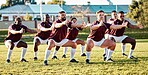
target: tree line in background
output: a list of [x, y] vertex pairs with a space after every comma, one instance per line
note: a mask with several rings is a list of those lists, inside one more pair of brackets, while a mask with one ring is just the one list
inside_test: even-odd
[[[131, 5], [129, 5], [129, 11], [126, 16], [132, 20], [133, 20], [138, 23], [142, 23], [144, 26], [148, 27], [148, 0], [133, 0]], [[35, 0], [6, 0], [6, 3], [1, 5], [1, 9], [5, 8], [18, 4], [25, 4], [26, 1], [30, 2], [32, 4], [36, 4]], [[53, 0], [46, 3], [49, 4], [54, 4], [65, 5], [66, 2], [63, 0]], [[41, 2], [44, 4], [45, 4], [45, 2]]]
[[140, 23], [146, 27], [148, 27], [148, 0], [140, 0], [136, 1], [138, 0], [133, 0], [131, 5], [129, 5], [129, 12], [127, 13], [127, 17], [131, 19], [132, 20], [133, 20], [138, 23]]
[[[34, 1], [36, 0], [6, 0], [6, 3], [1, 5], [1, 9], [13, 6], [13, 5], [22, 4], [22, 5], [26, 3], [27, 2], [31, 4], [36, 4], [38, 3]], [[53, 1], [48, 1], [47, 4], [57, 4], [62, 5], [60, 4], [65, 5], [66, 2], [63, 0], [51, 0]], [[42, 4], [45, 4], [45, 2], [42, 2]]]

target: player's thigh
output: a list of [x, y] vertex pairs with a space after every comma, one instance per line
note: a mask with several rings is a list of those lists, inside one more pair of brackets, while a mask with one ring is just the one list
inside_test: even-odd
[[104, 48], [114, 45], [115, 45], [115, 42], [111, 41], [113, 40], [105, 39], [101, 46], [99, 47]]
[[8, 49], [9, 48], [13, 49], [14, 47], [14, 43], [11, 41], [7, 40], [6, 42], [5, 40], [5, 45]]
[[38, 45], [37, 46], [41, 44], [40, 40], [37, 38], [35, 39], [34, 40], [34, 45]]
[[82, 40], [78, 39], [76, 42], [76, 44], [86, 45], [84, 44], [86, 43]]
[[27, 48], [27, 43], [23, 41], [19, 41], [17, 45], [15, 46], [19, 48], [21, 47], [23, 47]]
[[130, 43], [135, 42], [135, 39], [130, 37], [126, 37], [122, 42], [123, 43]]
[[93, 48], [94, 46], [94, 42], [92, 40], [88, 40], [87, 43], [86, 48]]
[[70, 40], [69, 40], [63, 45], [61, 46], [64, 47], [75, 47], [76, 45], [76, 43], [75, 43]]

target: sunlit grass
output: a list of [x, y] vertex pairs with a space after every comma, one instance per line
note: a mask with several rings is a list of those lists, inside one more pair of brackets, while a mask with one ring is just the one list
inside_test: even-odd
[[[127, 57], [123, 57], [121, 54], [120, 43], [117, 43], [117, 46], [112, 56], [112, 60], [113, 58], [115, 62], [112, 63], [104, 62], [102, 57], [103, 53], [103, 49], [98, 47], [94, 47], [91, 53], [91, 64], [85, 64], [85, 57], [81, 57], [80, 54], [80, 46], [78, 46], [75, 56], [75, 59], [79, 60], [79, 63], [69, 63], [70, 51], [70, 47], [67, 53], [67, 58], [61, 58], [62, 56], [63, 51], [62, 48], [58, 51], [57, 56], [60, 59], [56, 60], [52, 60], [51, 58], [52, 54], [50, 56], [48, 61], [49, 65], [48, 66], [44, 66], [43, 63], [44, 56], [47, 45], [43, 45], [39, 46], [38, 59], [39, 59], [38, 61], [34, 61], [33, 58], [34, 54], [33, 53], [33, 46], [31, 42], [29, 42], [29, 44], [27, 52], [25, 58], [30, 62], [23, 62], [23, 63], [18, 60], [20, 60], [21, 50], [20, 48], [14, 48], [11, 58], [11, 63], [9, 64], [6, 63], [7, 50], [5, 46], [4, 45], [0, 45], [0, 74], [5, 75], [28, 75], [45, 75], [43, 74], [49, 75], [47, 74], [52, 75], [54, 74], [59, 75], [66, 75], [73, 74], [80, 75], [78, 74], [86, 75], [90, 74], [101, 75], [147, 75], [148, 73], [148, 52], [147, 50], [148, 42], [138, 42], [136, 46], [136, 48], [133, 54], [134, 56], [138, 57], [138, 59], [130, 60], [132, 59], [127, 59]], [[126, 47], [126, 52], [124, 53], [128, 54], [130, 46], [130, 44], [127, 44]], [[53, 53], [53, 50], [52, 51]]]

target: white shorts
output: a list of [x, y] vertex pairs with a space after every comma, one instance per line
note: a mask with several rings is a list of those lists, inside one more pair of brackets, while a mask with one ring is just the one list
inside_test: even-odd
[[73, 42], [77, 43], [75, 42], [79, 39], [77, 38], [71, 41]]
[[38, 39], [39, 39], [40, 43], [43, 44], [47, 44], [48, 40], [49, 39], [43, 40], [39, 37], [34, 37], [34, 42], [35, 44], [35, 40]]
[[116, 42], [122, 43], [123, 40], [127, 37], [129, 37], [125, 35], [121, 36], [117, 36], [109, 35], [109, 38], [114, 38]]
[[95, 46], [101, 46], [105, 40], [104, 38], [101, 40], [97, 42], [90, 38], [87, 38], [87, 43], [88, 45], [88, 41], [91, 40], [92, 40]]
[[[8, 48], [8, 43], [12, 41], [10, 40], [5, 40], [5, 42], [4, 42], [6, 47]], [[16, 47], [17, 45], [21, 40], [20, 40], [16, 42], [13, 42], [14, 46]]]
[[49, 41], [53, 40], [56, 46], [62, 46], [68, 42], [69, 40], [68, 39], [64, 39], [60, 42], [56, 42], [56, 41], [52, 39], [49, 39], [48, 42], [51, 42]]
[[104, 37], [105, 35], [105, 39], [109, 39], [109, 34], [105, 34]]

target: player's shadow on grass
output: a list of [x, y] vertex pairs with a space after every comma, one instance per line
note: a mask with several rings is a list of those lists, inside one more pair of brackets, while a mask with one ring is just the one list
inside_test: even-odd
[[144, 61], [148, 61], [148, 57], [138, 57], [139, 60]]
[[[89, 63], [92, 64], [103, 64], [101, 65], [106, 64], [137, 64], [142, 60], [136, 59], [127, 59], [123, 60], [116, 60], [113, 62], [104, 62], [106, 61], [102, 62], [97, 61], [99, 62], [93, 62], [93, 61]], [[148, 58], [147, 59], [148, 61]]]

